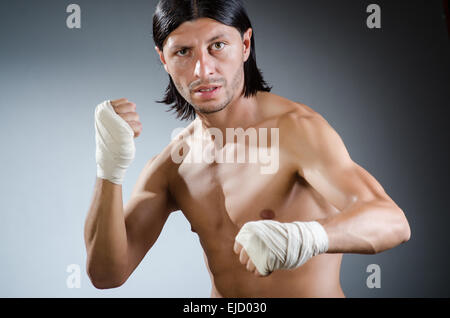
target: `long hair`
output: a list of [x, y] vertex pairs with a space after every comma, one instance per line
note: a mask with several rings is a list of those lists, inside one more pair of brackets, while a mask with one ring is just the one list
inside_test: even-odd
[[[160, 51], [163, 51], [163, 43], [170, 34], [183, 23], [187, 21], [191, 21], [201, 18], [208, 18], [213, 19], [225, 25], [236, 28], [240, 33], [242, 38], [247, 29], [252, 28], [250, 20], [243, 4], [242, 0], [160, 0], [153, 17], [153, 40]], [[261, 72], [258, 68], [256, 63], [255, 42], [254, 30], [251, 39], [251, 52], [249, 57], [244, 64], [244, 97], [254, 96], [259, 91], [263, 91], [270, 92], [272, 88], [264, 80]], [[181, 120], [187, 120], [194, 119], [196, 115], [194, 107], [185, 100], [179, 93], [170, 75], [169, 76], [169, 84], [165, 93], [164, 99], [156, 102], [170, 105], [169, 111], [174, 111]]]

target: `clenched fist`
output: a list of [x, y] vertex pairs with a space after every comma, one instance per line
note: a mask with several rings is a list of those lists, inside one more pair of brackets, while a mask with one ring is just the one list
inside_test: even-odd
[[134, 138], [137, 138], [141, 134], [143, 126], [139, 119], [139, 116], [136, 111], [136, 104], [132, 102], [125, 98], [120, 98], [122, 99], [114, 100], [110, 102], [114, 109], [114, 111], [128, 123], [132, 129], [134, 133]]
[[96, 147], [97, 177], [104, 179], [116, 184], [122, 184], [127, 169], [133, 160], [135, 155], [135, 149], [134, 138], [138, 137], [142, 131], [142, 125], [136, 112], [136, 104], [129, 102], [126, 98], [112, 101], [106, 101], [96, 106], [95, 115]]

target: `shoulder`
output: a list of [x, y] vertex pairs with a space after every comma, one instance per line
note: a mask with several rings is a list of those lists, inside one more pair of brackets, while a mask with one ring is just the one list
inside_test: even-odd
[[164, 194], [167, 199], [167, 204], [171, 212], [172, 211], [179, 210], [172, 192], [174, 180], [176, 180], [179, 165], [174, 157], [176, 153], [183, 149], [182, 142], [192, 134], [191, 124], [182, 131], [159, 153], [147, 161], [139, 176], [138, 180], [133, 190], [135, 194], [142, 192], [157, 194]]
[[284, 133], [296, 138], [300, 137], [307, 142], [311, 137], [325, 134], [330, 132], [331, 126], [328, 122], [322, 115], [306, 105], [299, 103], [295, 103], [293, 109], [279, 117], [279, 127]]
[[189, 138], [193, 133], [193, 122], [189, 126], [183, 129], [176, 134], [176, 136], [172, 136], [172, 140], [157, 154], [147, 161], [143, 170], [143, 174], [147, 175], [149, 179], [151, 176], [158, 175], [164, 176], [166, 177], [161, 179], [166, 179], [171, 175], [171, 171], [176, 167], [173, 157], [175, 151], [180, 148], [180, 144], [185, 140]]
[[163, 175], [168, 182], [175, 177], [179, 166], [189, 150], [188, 144], [190, 144], [191, 140], [194, 136], [195, 129], [199, 123], [197, 119], [186, 127], [177, 131], [171, 136], [171, 140], [160, 153], [148, 161], [147, 168], [149, 171]]
[[272, 119], [276, 120], [276, 126], [280, 131], [280, 139], [287, 141], [293, 140], [297, 143], [313, 143], [319, 141], [318, 136], [326, 138], [326, 135], [332, 135], [335, 133], [333, 129], [326, 119], [317, 111], [301, 102], [293, 101], [281, 96], [271, 93], [264, 92], [258, 95], [258, 101], [261, 107], [265, 120]]
[[150, 167], [159, 169], [163, 170], [167, 174], [171, 170], [177, 166], [177, 160], [174, 160], [174, 156], [180, 149], [184, 149], [183, 144], [193, 136], [196, 122], [194, 121], [185, 128], [174, 132], [176, 133], [171, 136], [171, 141], [164, 148], [160, 153], [148, 161], [147, 165]]
[[[321, 114], [305, 104], [284, 99], [285, 105], [289, 105], [289, 109], [280, 115], [277, 126], [280, 131], [280, 139], [291, 153], [297, 158], [310, 163], [315, 162], [319, 159], [331, 162], [335, 158], [339, 157], [344, 158], [348, 158], [348, 152], [341, 137], [325, 118]], [[283, 101], [283, 97], [279, 100]]]
[[280, 122], [289, 121], [296, 121], [300, 120], [313, 119], [316, 117], [321, 117], [319, 113], [318, 113], [310, 107], [302, 103], [295, 101], [290, 100], [282, 96], [267, 92], [261, 92], [258, 96], [258, 102], [260, 105], [263, 115], [266, 119], [273, 118], [278, 118]]
[[277, 122], [277, 127], [280, 128], [280, 133], [289, 134], [296, 136], [305, 134], [316, 133], [321, 130], [325, 130], [331, 127], [322, 115], [310, 107], [300, 102], [290, 100], [284, 97], [271, 93], [266, 93], [259, 98], [264, 101], [262, 102], [264, 114], [264, 117], [269, 118], [275, 118]]

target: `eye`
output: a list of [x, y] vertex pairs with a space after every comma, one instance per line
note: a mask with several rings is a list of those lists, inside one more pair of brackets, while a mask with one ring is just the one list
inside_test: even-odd
[[222, 48], [226, 45], [225, 44], [224, 42], [217, 42], [215, 43], [214, 43], [213, 47], [215, 48], [213, 49], [219, 50], [224, 49]]
[[176, 52], [176, 55], [181, 56], [185, 56], [187, 53], [187, 49], [185, 48], [182, 49]]

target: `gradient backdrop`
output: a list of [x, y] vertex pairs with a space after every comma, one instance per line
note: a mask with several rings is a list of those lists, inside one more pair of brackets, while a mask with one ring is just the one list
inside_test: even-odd
[[[75, 2], [42, 0], [38, 1], [9, 0], [0, 2], [0, 94], [1, 116], [0, 197], [0, 297], [209, 297], [211, 286], [198, 238], [180, 211], [170, 217], [158, 241], [123, 287], [112, 290], [96, 290], [87, 278], [85, 266], [86, 258], [83, 236], [84, 221], [91, 201], [96, 174], [94, 127], [94, 107], [103, 100], [126, 97], [137, 103], [144, 131], [136, 141], [137, 155], [127, 174], [123, 188], [124, 200], [128, 200], [137, 177], [147, 160], [162, 150], [169, 141], [173, 129], [186, 126], [155, 101], [162, 97], [168, 78], [154, 50], [151, 20], [157, 1], [79, 0]], [[449, 222], [449, 115], [449, 43], [442, 1], [366, 1], [354, 0], [278, 1], [246, 0], [247, 8], [253, 24], [258, 64], [268, 82], [274, 86], [274, 93], [306, 104], [322, 114], [342, 137], [353, 159], [372, 174], [407, 215], [412, 231], [412, 238], [408, 243], [377, 255], [344, 255], [341, 273], [342, 288], [348, 297], [450, 297]], [[368, 30], [366, 7], [372, 3], [380, 4], [382, 11], [382, 30]], [[66, 8], [71, 2], [81, 6], [81, 29], [68, 29]], [[377, 263], [381, 269], [381, 289], [368, 289], [366, 267]], [[78, 264], [81, 269], [81, 288], [68, 288], [66, 284], [69, 264]]]

